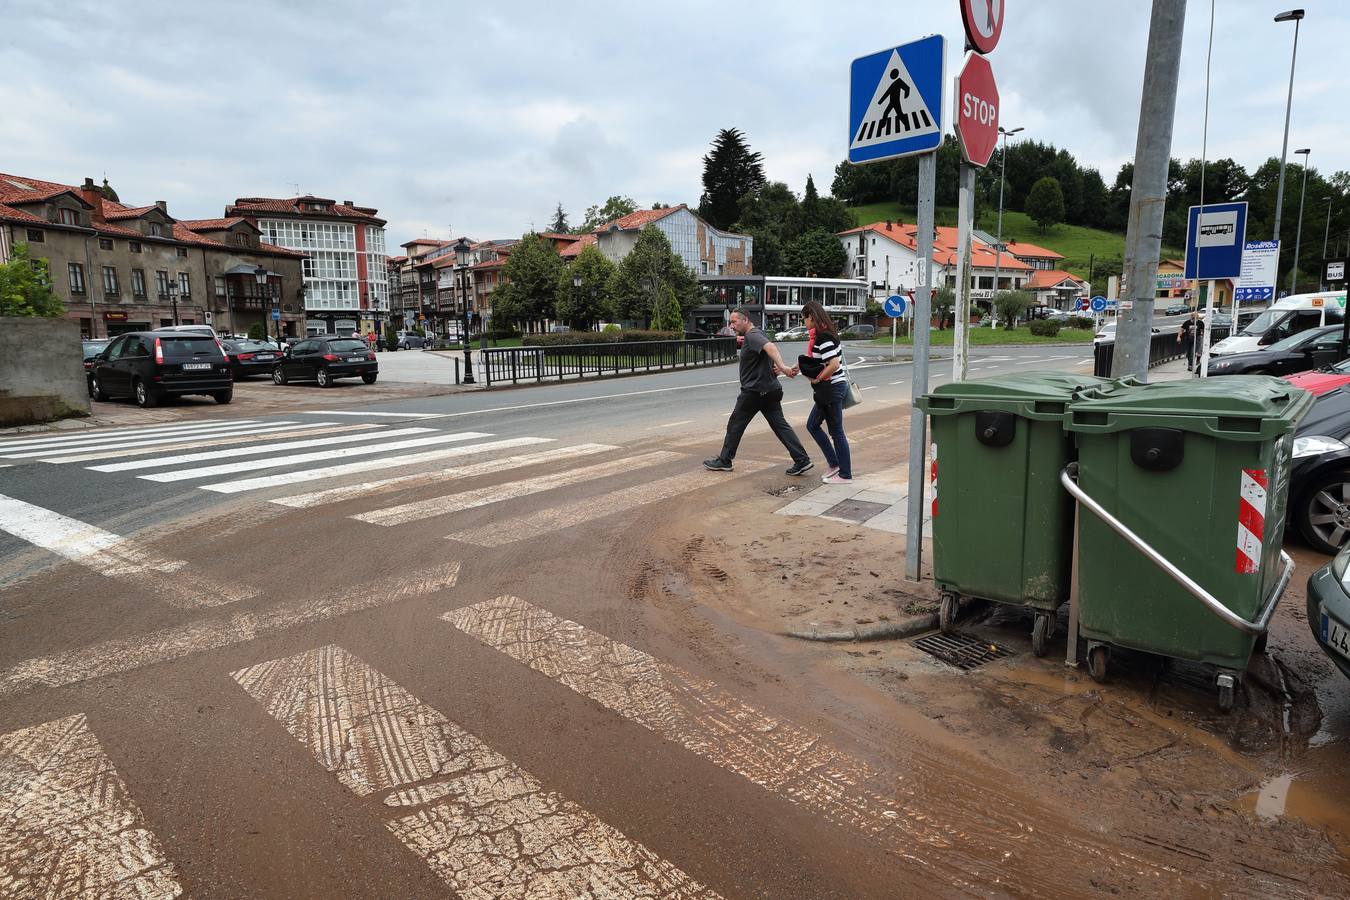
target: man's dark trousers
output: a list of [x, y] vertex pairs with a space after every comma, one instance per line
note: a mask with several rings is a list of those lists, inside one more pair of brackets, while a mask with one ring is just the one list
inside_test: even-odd
[[757, 413], [763, 414], [774, 434], [788, 451], [795, 465], [809, 462], [809, 456], [784, 415], [782, 408], [782, 389], [762, 394], [743, 390], [739, 395], [728, 422], [726, 436], [719, 458], [728, 464], [733, 461], [744, 431]]

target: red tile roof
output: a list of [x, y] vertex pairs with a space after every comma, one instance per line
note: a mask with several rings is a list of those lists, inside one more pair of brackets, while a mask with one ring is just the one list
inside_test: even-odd
[[580, 239], [570, 244], [566, 247], [559, 251], [559, 255], [564, 258], [573, 258], [579, 255], [586, 246], [596, 245], [598, 236], [594, 233], [590, 233], [580, 237]]
[[177, 220], [182, 224], [194, 231], [215, 230], [225, 230], [247, 220], [245, 218], [236, 216], [227, 218], [215, 219], [185, 220]]
[[578, 234], [553, 232], [539, 232], [537, 237], [555, 240], [577, 241], [581, 239], [582, 235]]
[[[30, 178], [0, 173], [0, 203], [25, 203], [41, 201], [64, 192], [72, 191], [79, 195], [79, 190], [73, 186]], [[26, 189], [19, 185], [24, 185], [31, 189]]]
[[[885, 223], [881, 222], [839, 232], [840, 236], [869, 232], [880, 234], [909, 249], [917, 251], [917, 226], [898, 222]], [[935, 230], [933, 254], [935, 264], [946, 267], [954, 267], [957, 261], [958, 229], [939, 225]], [[994, 269], [996, 264], [996, 252], [991, 248], [973, 239], [972, 244], [972, 267]], [[1003, 253], [998, 263], [1000, 268], [1011, 272], [1029, 270], [1029, 266], [1008, 253]]]
[[1026, 284], [1027, 288], [1032, 290], [1052, 288], [1067, 280], [1072, 280], [1076, 287], [1081, 287], [1085, 282], [1068, 272], [1061, 270], [1035, 270]]
[[[311, 196], [290, 198], [237, 198], [234, 204], [227, 206], [225, 215], [255, 216], [266, 213], [309, 218], [351, 218], [384, 226], [385, 220], [378, 218], [372, 208], [350, 206]], [[329, 208], [321, 212], [301, 209], [301, 203], [316, 203], [332, 204]]]
[[595, 229], [595, 233], [603, 233], [615, 228], [619, 230], [631, 230], [640, 229], [681, 209], [687, 209], [687, 204], [680, 204], [673, 207], [651, 210], [640, 210], [604, 224]]
[[1064, 259], [1062, 255], [1054, 251], [1025, 242], [1009, 239], [1006, 243], [1005, 253], [1010, 253], [1019, 257], [1046, 259]]
[[472, 269], [482, 269], [484, 270], [493, 268], [502, 267], [507, 263], [507, 255], [503, 254], [501, 257], [482, 261], [473, 265]]
[[156, 207], [154, 205], [137, 208], [133, 208], [109, 201], [103, 200], [103, 212], [106, 220], [118, 220], [138, 218]]
[[14, 208], [4, 204], [0, 204], [0, 220], [5, 221], [17, 222], [30, 225], [48, 226], [52, 224], [41, 218], [25, 211]]

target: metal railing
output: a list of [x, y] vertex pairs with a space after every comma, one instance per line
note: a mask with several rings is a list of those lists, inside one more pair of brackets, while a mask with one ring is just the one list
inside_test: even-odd
[[494, 348], [481, 351], [483, 380], [487, 388], [504, 383], [517, 384], [523, 381], [536, 381], [611, 377], [643, 371], [656, 371], [716, 365], [732, 361], [738, 356], [735, 337], [704, 337], [699, 339], [683, 340]]

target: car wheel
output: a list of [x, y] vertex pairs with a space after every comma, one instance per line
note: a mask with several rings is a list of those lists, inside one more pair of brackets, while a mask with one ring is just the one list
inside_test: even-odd
[[232, 401], [232, 397], [233, 393], [232, 390], [218, 391], [212, 394], [213, 399], [219, 404], [223, 405], [228, 404]]
[[325, 388], [330, 388], [334, 386], [334, 380], [329, 374], [327, 369], [322, 367], [316, 370], [316, 379], [320, 387]]
[[1296, 524], [1300, 533], [1313, 549], [1323, 553], [1335, 555], [1350, 539], [1350, 470], [1340, 470], [1326, 473], [1317, 479], [1303, 496], [1295, 513]]
[[362, 381], [366, 384], [372, 384], [376, 383], [377, 378], [377, 374], [374, 373], [362, 374]]
[[97, 377], [91, 377], [89, 381], [89, 392], [92, 399], [99, 402], [104, 402], [109, 399]]
[[275, 366], [273, 370], [272, 377], [274, 384], [283, 386], [288, 383], [288, 377], [281, 366]]
[[133, 390], [136, 404], [142, 408], [150, 408], [156, 406], [158, 402], [158, 398], [149, 388], [144, 381], [138, 379], [135, 383]]

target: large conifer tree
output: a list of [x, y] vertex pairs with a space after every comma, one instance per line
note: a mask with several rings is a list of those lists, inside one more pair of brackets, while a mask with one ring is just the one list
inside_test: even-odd
[[761, 154], [751, 151], [739, 129], [722, 129], [713, 143], [711, 152], [704, 157], [703, 191], [698, 212], [707, 221], [719, 229], [729, 229], [738, 217], [740, 199], [745, 195], [763, 186], [765, 182]]

